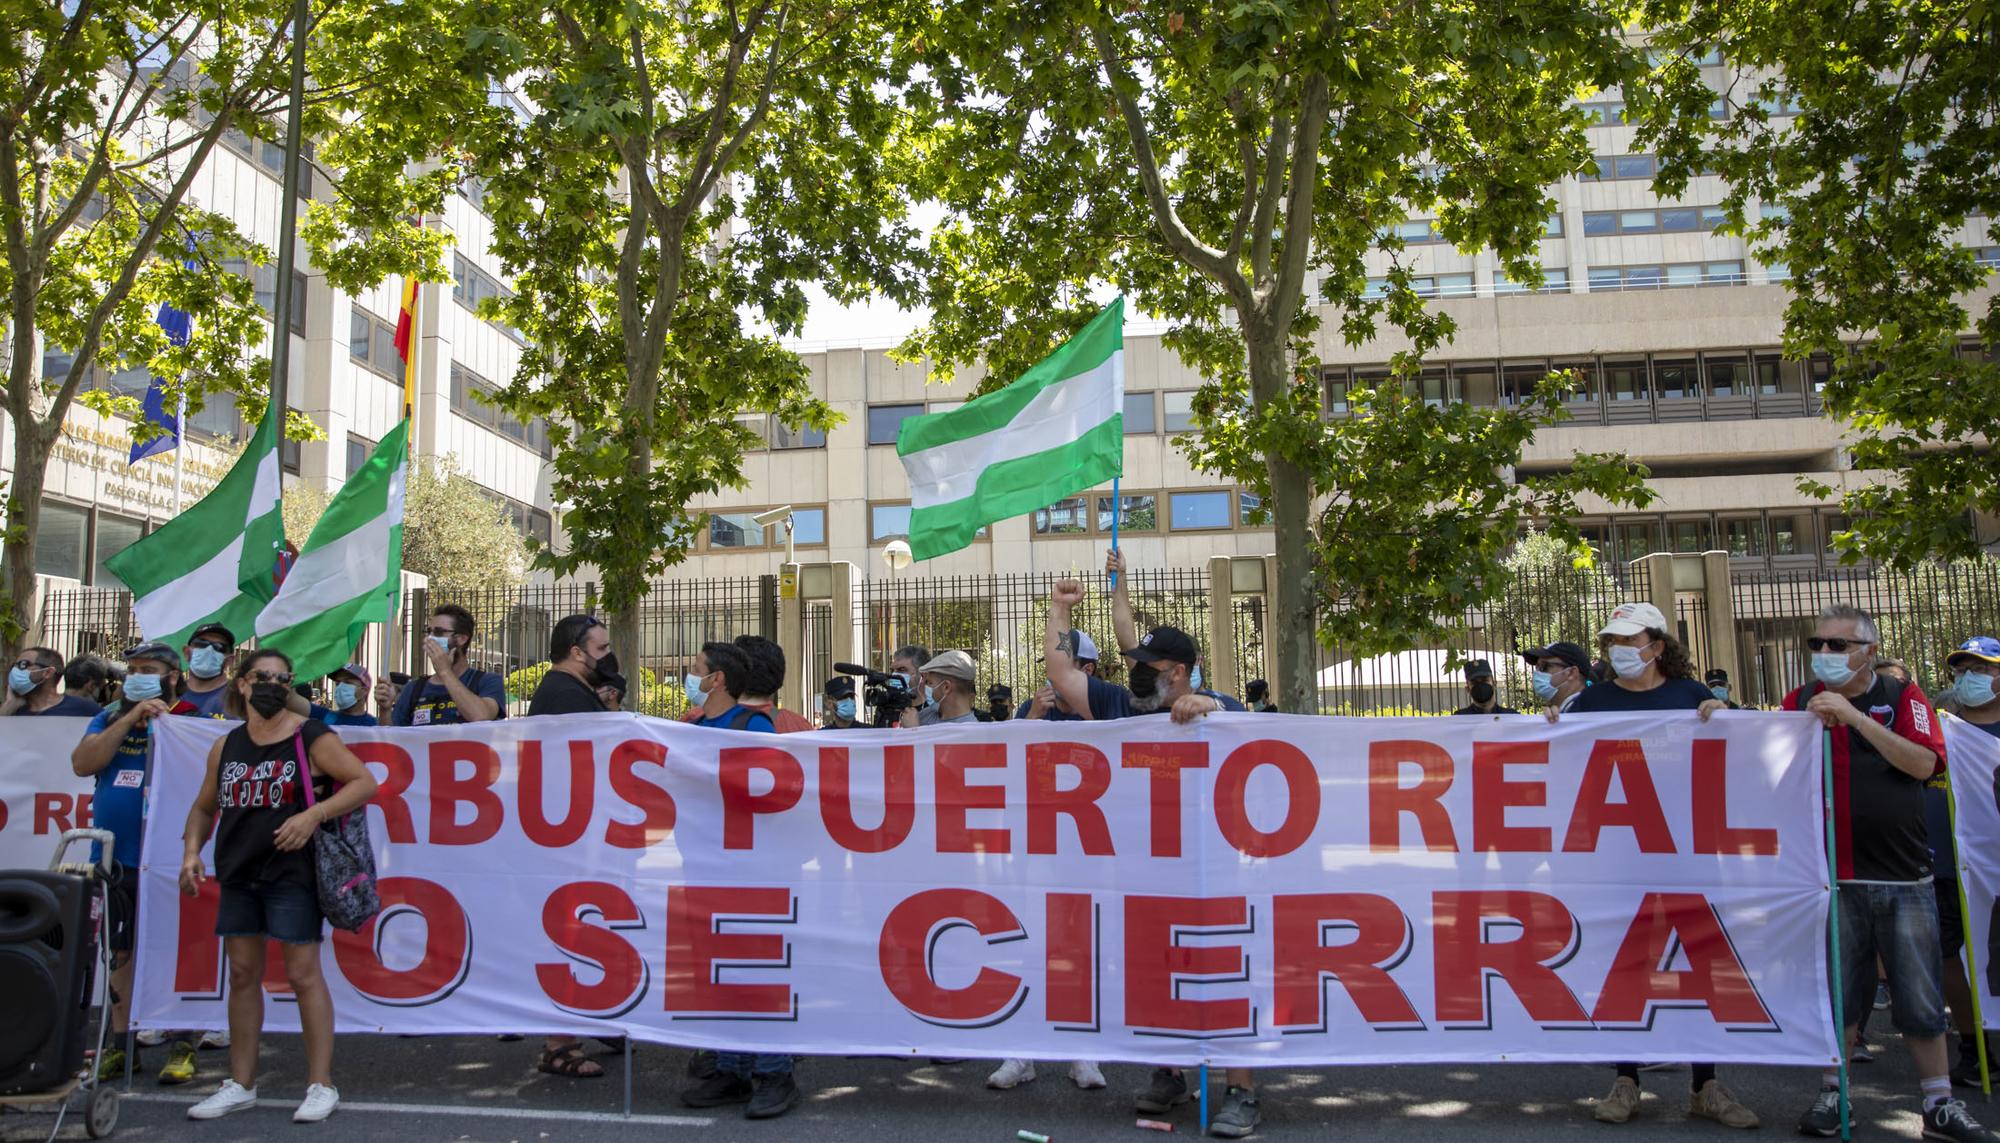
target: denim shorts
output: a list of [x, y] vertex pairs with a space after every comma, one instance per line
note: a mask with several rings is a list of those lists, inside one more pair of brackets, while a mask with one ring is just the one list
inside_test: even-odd
[[1937, 896], [1929, 881], [1912, 883], [1845, 883], [1838, 886], [1841, 974], [1844, 979], [1843, 1016], [1850, 1027], [1870, 1011], [1877, 983], [1875, 966], [1878, 955], [1887, 974], [1894, 1028], [1907, 1037], [1926, 1038], [1944, 1035], [1948, 1027], [1942, 991], [1942, 956]]
[[215, 932], [220, 937], [262, 936], [288, 944], [319, 943], [323, 939], [324, 921], [315, 888], [288, 881], [258, 881], [243, 885], [222, 885]]
[[1940, 929], [1940, 940], [1942, 956], [1946, 959], [1960, 959], [1965, 943], [1964, 921], [1959, 898], [1959, 887], [1957, 881], [1934, 880]]

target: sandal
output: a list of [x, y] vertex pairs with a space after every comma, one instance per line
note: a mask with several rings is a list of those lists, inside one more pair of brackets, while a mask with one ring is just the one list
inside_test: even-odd
[[580, 1043], [572, 1042], [559, 1048], [545, 1049], [536, 1069], [544, 1073], [572, 1078], [601, 1078], [605, 1073], [601, 1065], [585, 1056]]

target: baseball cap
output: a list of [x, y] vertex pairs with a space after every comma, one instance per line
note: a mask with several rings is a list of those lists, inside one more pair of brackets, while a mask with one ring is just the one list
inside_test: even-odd
[[[1074, 660], [1078, 662], [1096, 662], [1099, 658], [1099, 649], [1087, 632], [1079, 628], [1073, 630], [1076, 648], [1074, 656]], [[1038, 658], [1038, 663], [1046, 660]]]
[[210, 634], [220, 635], [231, 648], [235, 647], [237, 640], [232, 630], [223, 624], [211, 622], [196, 628], [189, 638], [190, 642]]
[[1490, 680], [1494, 674], [1490, 661], [1483, 659], [1468, 661], [1464, 668], [1464, 675], [1469, 680], [1485, 678]]
[[1976, 636], [1968, 639], [1948, 656], [1948, 665], [1956, 666], [1969, 660], [1975, 660], [1991, 663], [2000, 664], [2000, 640], [1990, 636]]
[[1712, 684], [1719, 683], [1727, 686], [1730, 679], [1726, 670], [1719, 668], [1711, 668], [1704, 676], [1704, 682]]
[[1153, 629], [1140, 639], [1137, 646], [1124, 650], [1123, 654], [1141, 662], [1154, 663], [1165, 661], [1194, 665], [1198, 659], [1198, 650], [1194, 642], [1186, 633], [1175, 627], [1163, 626]]
[[996, 683], [989, 687], [987, 693], [989, 701], [996, 701], [1002, 699], [1012, 699], [1014, 690], [1007, 683]]
[[1523, 658], [1531, 668], [1541, 660], [1553, 658], [1583, 671], [1588, 675], [1591, 667], [1590, 655], [1579, 645], [1571, 642], [1558, 641], [1543, 647], [1535, 648], [1523, 652]]
[[349, 663], [337, 669], [333, 674], [346, 674], [355, 677], [364, 691], [372, 686], [372, 677], [366, 668], [356, 663]]
[[146, 642], [128, 649], [121, 657], [128, 662], [135, 660], [152, 660], [161, 662], [176, 670], [182, 669], [180, 653], [162, 642]]
[[828, 679], [825, 685], [824, 692], [825, 696], [836, 700], [853, 697], [855, 693], [855, 683], [853, 677], [843, 674], [835, 674]]
[[976, 666], [970, 656], [964, 651], [952, 650], [940, 653], [919, 667], [920, 674], [938, 674], [962, 680], [969, 683], [976, 682]]
[[1666, 619], [1657, 607], [1650, 603], [1638, 602], [1628, 602], [1619, 605], [1612, 611], [1606, 624], [1599, 632], [1599, 636], [1630, 636], [1648, 630], [1668, 630]]

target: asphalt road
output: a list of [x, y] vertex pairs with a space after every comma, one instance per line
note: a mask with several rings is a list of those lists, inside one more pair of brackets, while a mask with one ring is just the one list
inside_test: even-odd
[[[691, 1112], [677, 1102], [687, 1051], [642, 1045], [634, 1059], [633, 1118], [623, 1116], [623, 1060], [597, 1048], [609, 1076], [594, 1080], [563, 1079], [534, 1072], [535, 1043], [501, 1043], [489, 1038], [342, 1038], [334, 1069], [346, 1103], [327, 1125], [295, 1128], [288, 1117], [303, 1093], [302, 1060], [295, 1037], [273, 1037], [263, 1047], [262, 1105], [222, 1120], [198, 1125], [185, 1119], [185, 1108], [213, 1089], [224, 1073], [223, 1052], [202, 1052], [202, 1074], [192, 1086], [164, 1089], [142, 1076], [122, 1104], [116, 1138], [238, 1143], [318, 1135], [348, 1141], [441, 1141], [491, 1143], [679, 1138], [706, 1143], [745, 1141], [1007, 1143], [1023, 1128], [1059, 1141], [1106, 1140], [1142, 1143], [1159, 1136], [1135, 1129], [1130, 1096], [1146, 1082], [1145, 1068], [1107, 1065], [1108, 1090], [1085, 1092], [1071, 1086], [1062, 1061], [1043, 1065], [1038, 1081], [1004, 1093], [984, 1088], [991, 1065], [981, 1060], [946, 1066], [884, 1059], [813, 1058], [798, 1067], [805, 1101], [786, 1118], [747, 1122], [736, 1108]], [[1715, 1139], [1730, 1132], [1712, 1122], [1687, 1119], [1686, 1070], [1648, 1071], [1640, 1120], [1621, 1128], [1594, 1123], [1589, 1104], [1610, 1086], [1609, 1068], [1580, 1065], [1485, 1066], [1357, 1067], [1263, 1073], [1263, 1140], [1464, 1140], [1482, 1143], [1543, 1143], [1550, 1138], [1625, 1134], [1638, 1140]], [[1856, 1138], [1917, 1139], [1916, 1083], [1907, 1053], [1880, 1013], [1872, 1036], [1879, 1062], [1854, 1068]], [[1789, 1136], [1816, 1089], [1816, 1072], [1802, 1068], [1724, 1067], [1723, 1080], [1764, 1119], [1764, 1131]], [[9, 1113], [0, 1117], [0, 1142], [46, 1138], [53, 1119]], [[1986, 1104], [1975, 1090], [1965, 1096], [1976, 1118], [2000, 1122], [2000, 1103]], [[1168, 1116], [1181, 1136], [1197, 1132], [1197, 1113], [1191, 1104]], [[60, 1138], [85, 1138], [78, 1120], [64, 1123]]]

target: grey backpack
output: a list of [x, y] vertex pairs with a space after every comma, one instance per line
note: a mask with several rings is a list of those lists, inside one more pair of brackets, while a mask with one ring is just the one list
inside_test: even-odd
[[[357, 931], [381, 911], [374, 858], [368, 834], [365, 805], [320, 825], [313, 835], [313, 854], [319, 903], [326, 920], [338, 929]], [[301, 733], [295, 731], [295, 742], [307, 809], [315, 804], [311, 772]]]

